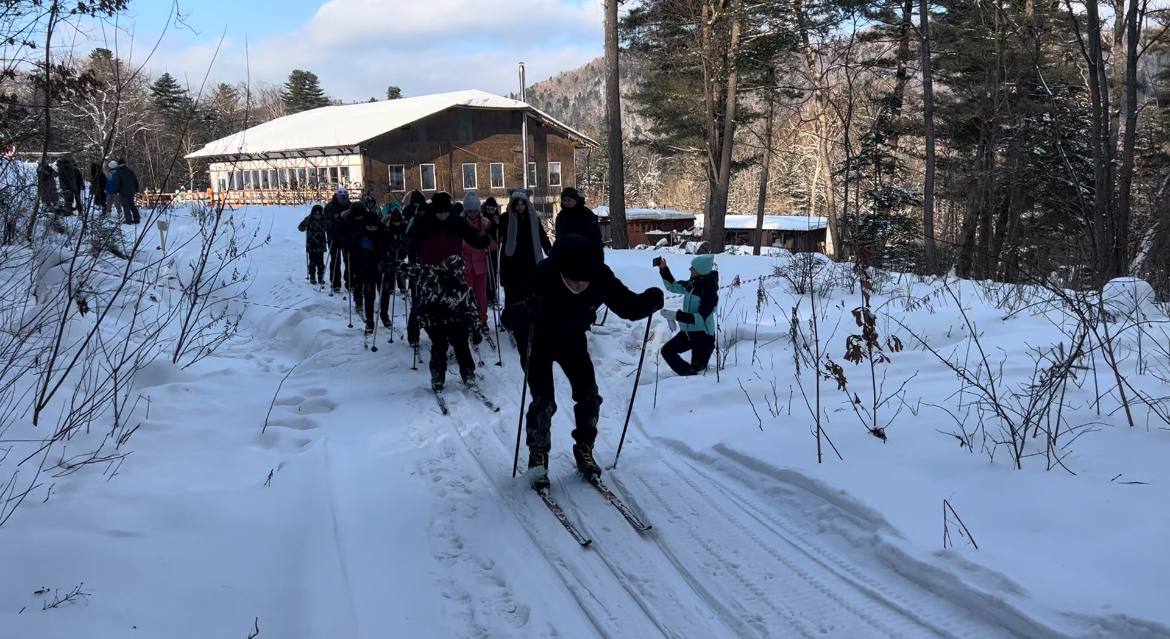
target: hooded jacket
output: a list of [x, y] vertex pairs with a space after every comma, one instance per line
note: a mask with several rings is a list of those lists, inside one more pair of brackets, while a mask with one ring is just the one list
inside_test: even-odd
[[[447, 258], [454, 255], [462, 256], [464, 242], [475, 248], [487, 248], [491, 242], [489, 238], [469, 226], [466, 219], [451, 213], [451, 199], [449, 194], [442, 192], [435, 194], [425, 213], [415, 219], [406, 234], [410, 240], [418, 243], [419, 261], [423, 265], [437, 266]], [[437, 215], [443, 212], [450, 214], [446, 220], [440, 220]]]
[[348, 199], [343, 202], [335, 194], [324, 207], [324, 211], [325, 227], [330, 245], [339, 246], [345, 246], [345, 224], [342, 216], [348, 211], [351, 205]]
[[[532, 207], [526, 193], [518, 189], [512, 193], [507, 207], [500, 219], [498, 235], [503, 246], [500, 267], [500, 284], [506, 289], [518, 289], [526, 286], [537, 264], [544, 258], [544, 254], [552, 251], [552, 244]], [[525, 216], [521, 217], [514, 211], [514, 202], [521, 198], [527, 205]]]
[[562, 208], [556, 218], [555, 225], [555, 233], [558, 238], [569, 234], [582, 236], [597, 248], [603, 254], [603, 243], [599, 220], [597, 216], [592, 210], [585, 206], [583, 199], [577, 194], [575, 190], [570, 188], [563, 193], [570, 193], [577, 202], [573, 208]]
[[692, 266], [699, 276], [683, 281], [676, 281], [667, 267], [661, 273], [665, 288], [670, 292], [683, 295], [682, 309], [674, 316], [683, 332], [703, 332], [714, 337], [716, 330], [715, 312], [718, 302], [718, 271], [714, 271], [714, 255], [702, 255], [692, 259]]
[[[621, 318], [633, 321], [647, 317], [664, 306], [662, 289], [652, 287], [639, 294], [629, 290], [600, 259], [591, 243], [580, 236], [569, 235], [558, 239], [550, 257], [542, 261], [533, 272], [531, 295], [525, 300], [507, 307], [500, 321], [513, 330], [529, 322], [534, 323], [538, 340], [585, 333], [595, 321], [598, 308], [604, 303]], [[579, 294], [569, 291], [562, 274], [567, 271], [571, 279], [588, 278], [589, 286]]]
[[327, 237], [325, 221], [323, 215], [316, 216], [312, 213], [321, 209], [320, 205], [315, 205], [309, 215], [304, 218], [298, 226], [298, 230], [306, 233], [306, 251], [311, 252], [324, 253], [327, 249]]

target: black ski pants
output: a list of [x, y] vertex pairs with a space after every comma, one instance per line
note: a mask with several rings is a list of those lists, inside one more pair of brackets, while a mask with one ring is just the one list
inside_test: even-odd
[[559, 364], [571, 386], [576, 427], [571, 434], [576, 443], [592, 448], [597, 436], [597, 426], [602, 399], [597, 388], [594, 366], [589, 355], [585, 333], [549, 335], [538, 331], [529, 357], [527, 375], [532, 400], [527, 413], [526, 440], [531, 453], [542, 453], [551, 451], [551, 422], [556, 409], [553, 375], [553, 363]]
[[367, 322], [373, 322], [376, 300], [381, 280], [381, 272], [376, 268], [367, 268], [361, 259], [355, 259], [350, 264], [349, 273], [355, 312], [362, 313]]
[[350, 267], [349, 252], [344, 249], [340, 242], [336, 241], [330, 243], [329, 249], [330, 259], [329, 265], [330, 281], [331, 286], [334, 290], [338, 290], [342, 287], [343, 276], [347, 288], [349, 288], [350, 276]]
[[401, 293], [406, 292], [406, 279], [403, 273], [396, 271], [392, 273], [383, 273], [380, 288], [380, 312], [383, 317], [388, 317], [391, 298], [395, 293], [396, 290]]
[[324, 282], [324, 253], [320, 251], [308, 251], [308, 275], [311, 282], [315, 284]]
[[426, 327], [426, 331], [431, 342], [431, 349], [429, 365], [432, 377], [432, 382], [444, 380], [446, 375], [448, 346], [453, 347], [458, 362], [461, 379], [466, 381], [475, 375], [476, 365], [472, 355], [469, 342], [470, 328], [467, 324], [460, 323]]
[[[682, 331], [677, 334], [663, 346], [661, 353], [663, 358], [674, 372], [681, 376], [695, 375], [705, 370], [708, 365], [715, 346], [715, 338], [704, 331]], [[692, 352], [692, 361], [688, 363], [679, 355], [688, 351]]]
[[[528, 344], [530, 337], [530, 325], [526, 322], [510, 328], [518, 351], [522, 370], [527, 368], [527, 358]], [[504, 288], [505, 298], [505, 309], [510, 305], [525, 301], [531, 294], [531, 286], [526, 285], [515, 285]]]

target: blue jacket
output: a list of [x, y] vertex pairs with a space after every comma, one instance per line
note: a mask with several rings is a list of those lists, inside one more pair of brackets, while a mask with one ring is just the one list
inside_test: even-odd
[[682, 309], [676, 313], [676, 318], [683, 332], [695, 332], [702, 331], [713, 337], [716, 333], [716, 321], [715, 312], [718, 302], [718, 272], [713, 270], [694, 278], [683, 281], [675, 280], [669, 270], [665, 269], [662, 273], [664, 287], [670, 292], [683, 295]]

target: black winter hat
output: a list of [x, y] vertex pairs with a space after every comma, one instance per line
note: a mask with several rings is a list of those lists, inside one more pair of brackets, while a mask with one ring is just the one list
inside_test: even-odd
[[562, 275], [569, 279], [579, 281], [592, 281], [597, 276], [603, 263], [598, 248], [581, 235], [569, 234], [557, 239], [550, 255]]
[[574, 199], [580, 202], [584, 201], [577, 190], [573, 187], [568, 187], [563, 189], [560, 195], [561, 198], [569, 197]]
[[481, 204], [481, 209], [485, 209], [489, 207], [493, 207], [499, 210], [499, 205], [494, 197], [489, 197]]
[[426, 202], [426, 197], [420, 191], [414, 190], [409, 194], [408, 199], [408, 203], [417, 205], [420, 207], [425, 206]]
[[434, 213], [449, 212], [452, 210], [452, 197], [449, 193], [440, 191], [433, 195], [429, 206], [429, 210]]

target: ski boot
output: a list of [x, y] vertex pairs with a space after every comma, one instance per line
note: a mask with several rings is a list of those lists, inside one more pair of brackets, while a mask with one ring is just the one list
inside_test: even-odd
[[544, 452], [538, 453], [534, 452], [530, 452], [528, 463], [528, 470], [526, 474], [531, 480], [533, 489], [538, 491], [547, 490], [552, 486], [548, 476], [549, 452]]
[[441, 374], [433, 373], [431, 379], [431, 387], [433, 391], [438, 392], [444, 390], [445, 384], [445, 374]]
[[365, 325], [365, 334], [369, 334], [373, 333], [374, 329], [374, 322], [371, 320], [366, 320]]
[[472, 374], [462, 378], [463, 384], [469, 388], [475, 389], [478, 385], [478, 380], [474, 374]]
[[385, 328], [389, 329], [391, 326], [390, 318], [388, 312], [382, 312], [380, 318]]
[[573, 453], [577, 464], [578, 472], [588, 479], [592, 479], [601, 475], [601, 469], [596, 462], [593, 456], [592, 447], [577, 443], [573, 447]]

